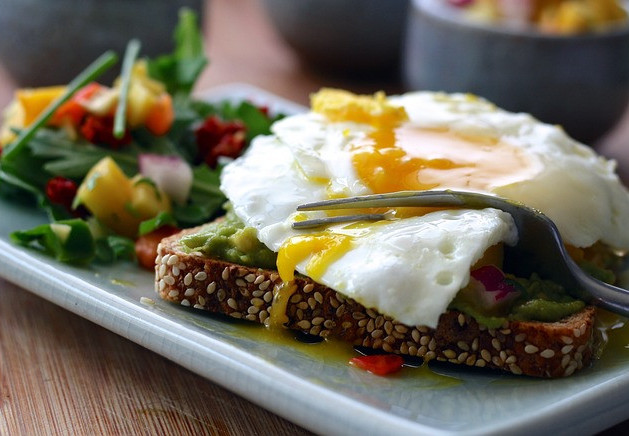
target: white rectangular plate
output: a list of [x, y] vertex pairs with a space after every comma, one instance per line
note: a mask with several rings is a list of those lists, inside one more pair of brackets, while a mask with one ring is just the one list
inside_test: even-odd
[[[589, 434], [629, 418], [629, 350], [622, 341], [610, 349], [593, 366], [565, 379], [543, 380], [512, 376], [454, 366], [435, 365], [431, 371], [407, 369], [391, 377], [378, 377], [349, 366], [346, 358], [318, 357], [316, 345], [307, 346], [272, 340], [261, 329], [159, 301], [153, 305], [141, 304], [141, 297], [154, 298], [153, 275], [128, 263], [105, 266], [78, 267], [61, 264], [36, 252], [13, 245], [8, 238], [11, 231], [30, 228], [45, 221], [44, 216], [34, 210], [0, 199], [0, 275], [30, 291], [146, 347], [292, 421], [318, 433], [369, 434], [468, 434], [491, 433], [530, 434], [536, 432], [563, 434]], [[208, 101], [248, 99], [286, 113], [294, 113], [304, 108], [247, 85], [236, 84], [211, 90], [202, 94]]]

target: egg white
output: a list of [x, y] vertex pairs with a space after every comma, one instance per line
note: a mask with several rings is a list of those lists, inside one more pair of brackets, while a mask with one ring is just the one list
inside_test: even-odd
[[[531, 171], [507, 183], [493, 186], [487, 192], [523, 202], [544, 212], [555, 221], [566, 242], [584, 248], [599, 240], [621, 249], [629, 249], [629, 233], [623, 227], [629, 217], [629, 195], [614, 173], [614, 164], [598, 156], [590, 149], [572, 140], [558, 127], [543, 124], [525, 114], [513, 114], [501, 110], [483, 100], [464, 95], [450, 95], [422, 92], [391, 98], [391, 102], [404, 106], [409, 116], [408, 124], [421, 128], [449, 131], [462, 137], [484, 137], [506, 142], [523, 150], [532, 162]], [[369, 307], [409, 325], [436, 326], [440, 314], [444, 312], [458, 291], [468, 283], [470, 268], [489, 247], [499, 242], [514, 244], [517, 237], [511, 216], [493, 209], [432, 212], [427, 215], [378, 224], [356, 239], [351, 249], [329, 265], [318, 281]], [[234, 211], [247, 225], [257, 229], [259, 240], [276, 252], [290, 238], [301, 233], [292, 229], [297, 205], [330, 197], [369, 194], [370, 190], [357, 176], [351, 162], [350, 145], [368, 134], [371, 126], [351, 122], [333, 123], [320, 114], [308, 113], [287, 118], [275, 124], [272, 136], [256, 138], [245, 155], [227, 166], [223, 171], [221, 188], [233, 204]], [[308, 258], [296, 265], [297, 270], [305, 275]], [[435, 189], [461, 188], [443, 185]]]

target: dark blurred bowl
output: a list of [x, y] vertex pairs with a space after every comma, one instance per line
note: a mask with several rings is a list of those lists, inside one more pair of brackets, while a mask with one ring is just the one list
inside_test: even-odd
[[304, 61], [315, 68], [329, 72], [367, 75], [372, 76], [399, 71], [399, 66], [409, 0], [263, 0], [262, 2], [273, 25], [289, 46], [293, 48]]
[[[198, 12], [201, 21], [204, 0], [0, 0], [0, 61], [18, 86], [40, 86], [64, 84], [73, 78], [91, 62], [108, 49], [113, 49], [122, 55], [128, 41], [135, 37], [142, 42], [141, 55], [152, 56], [171, 52], [173, 48], [173, 31], [178, 19], [178, 9], [184, 5]], [[111, 73], [109, 79], [116, 75]]]
[[520, 31], [504, 27], [479, 24], [453, 12], [442, 0], [413, 0], [405, 44], [403, 64], [403, 79], [408, 89], [454, 92], [467, 92], [479, 95], [510, 111], [530, 113], [542, 121], [562, 125], [569, 134], [582, 142], [591, 143], [613, 128], [622, 116], [629, 100], [629, 26], [611, 29], [605, 32], [568, 36], [554, 36], [531, 31]]

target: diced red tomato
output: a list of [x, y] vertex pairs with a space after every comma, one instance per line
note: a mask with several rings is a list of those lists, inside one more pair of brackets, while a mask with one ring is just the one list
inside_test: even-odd
[[379, 376], [381, 376], [397, 372], [402, 368], [404, 361], [401, 356], [393, 354], [386, 354], [382, 355], [370, 355], [355, 357], [350, 360], [350, 364]]
[[214, 115], [207, 118], [201, 126], [196, 129], [195, 133], [200, 159], [214, 169], [220, 156], [224, 156], [234, 158], [238, 157], [244, 148], [246, 139], [246, 127], [241, 121], [224, 121]]
[[131, 135], [127, 130], [122, 138], [116, 138], [113, 134], [113, 130], [114, 120], [113, 116], [105, 116], [87, 115], [84, 120], [79, 129], [80, 133], [89, 141], [95, 144], [108, 146], [113, 149], [117, 149], [131, 142]]
[[144, 268], [151, 270], [155, 267], [155, 259], [157, 255], [157, 248], [162, 239], [175, 233], [180, 229], [172, 226], [163, 226], [150, 233], [140, 236], [135, 243], [135, 251], [139, 264]]

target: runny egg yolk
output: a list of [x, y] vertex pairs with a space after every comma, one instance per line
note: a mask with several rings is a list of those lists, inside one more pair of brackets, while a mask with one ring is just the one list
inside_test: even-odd
[[[343, 91], [324, 89], [312, 97], [312, 110], [324, 115], [332, 122], [348, 121], [368, 124], [374, 128], [367, 137], [350, 144], [352, 165], [360, 181], [376, 194], [399, 191], [436, 189], [435, 188], [491, 191], [495, 188], [529, 178], [537, 169], [534, 161], [519, 148], [493, 138], [468, 138], [443, 130], [431, 130], [418, 127], [406, 122], [408, 118], [404, 109], [390, 104], [382, 93], [372, 96], [359, 96]], [[277, 264], [280, 276], [284, 282], [293, 281], [295, 266], [310, 256], [305, 272], [315, 281], [324, 274], [328, 266], [341, 257], [351, 246], [353, 238], [361, 236], [328, 231], [314, 234], [295, 236], [286, 241], [279, 250]], [[422, 215], [435, 209], [429, 208], [400, 208], [396, 212], [397, 217]], [[502, 256], [495, 256], [495, 250], [490, 250], [493, 258]]]
[[348, 235], [329, 232], [314, 233], [316, 234], [301, 235], [293, 237], [279, 249], [277, 261], [277, 266], [280, 276], [284, 282], [291, 282], [294, 278], [294, 274], [295, 266], [312, 254], [312, 256], [306, 267], [306, 272], [309, 277], [316, 281], [324, 274], [328, 266], [337, 259], [341, 257], [350, 247], [352, 237]]

